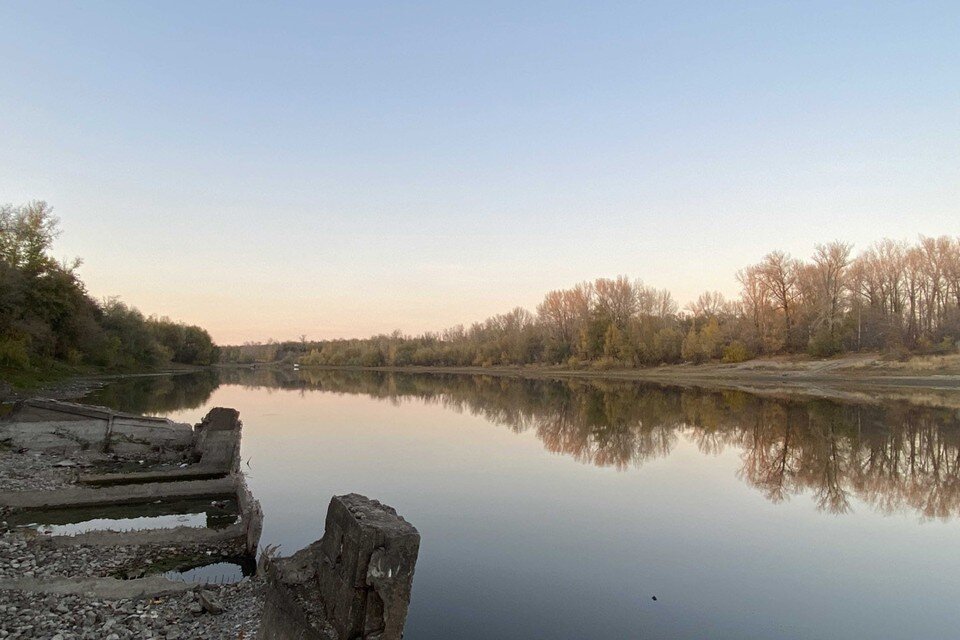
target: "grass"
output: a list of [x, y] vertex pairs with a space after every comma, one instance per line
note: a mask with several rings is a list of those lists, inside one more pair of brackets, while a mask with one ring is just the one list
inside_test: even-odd
[[949, 354], [945, 355], [936, 355], [914, 356], [905, 361], [888, 361], [877, 364], [880, 368], [894, 370], [899, 372], [920, 373], [960, 373], [960, 354]]

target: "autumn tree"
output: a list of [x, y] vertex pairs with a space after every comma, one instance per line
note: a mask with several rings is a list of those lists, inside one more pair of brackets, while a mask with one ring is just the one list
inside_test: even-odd
[[781, 312], [784, 324], [783, 338], [782, 343], [789, 348], [792, 344], [794, 303], [798, 294], [799, 262], [782, 251], [775, 251], [766, 255], [760, 264], [758, 273], [775, 306]]

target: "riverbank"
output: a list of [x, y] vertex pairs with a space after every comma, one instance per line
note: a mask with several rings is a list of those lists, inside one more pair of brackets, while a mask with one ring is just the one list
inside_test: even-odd
[[916, 357], [904, 362], [886, 360], [878, 354], [858, 354], [828, 359], [814, 359], [802, 357], [763, 358], [736, 364], [721, 363], [668, 365], [651, 368], [609, 369], [577, 369], [541, 366], [447, 367], [301, 367], [306, 370], [314, 369], [372, 371], [399, 373], [481, 375], [536, 379], [575, 380], [610, 380], [648, 382], [677, 386], [740, 390], [763, 395], [793, 395], [850, 400], [875, 399], [879, 397], [906, 399], [923, 404], [960, 406], [960, 356]]
[[705, 380], [781, 383], [786, 382], [819, 382], [940, 388], [960, 388], [960, 355], [913, 358], [907, 361], [888, 361], [876, 354], [858, 355], [827, 359], [791, 358], [762, 358], [736, 364], [717, 363], [664, 365], [646, 368], [571, 368], [563, 366], [528, 365], [524, 366], [391, 366], [377, 367], [331, 366], [300, 367], [304, 369], [331, 369], [415, 373], [445, 373], [531, 377], [578, 378], [606, 378], [660, 381], [682, 381]]
[[[914, 397], [925, 392], [952, 395], [960, 390], [960, 355], [934, 356], [916, 356], [904, 361], [890, 360], [876, 353], [848, 355], [825, 359], [815, 359], [802, 356], [759, 358], [736, 364], [715, 363], [666, 365], [646, 368], [575, 368], [545, 365], [469, 367], [419, 366], [384, 367], [330, 366], [301, 366], [302, 370], [374, 371], [396, 373], [478, 375], [546, 379], [626, 380], [708, 388], [731, 388], [760, 393], [797, 393], [821, 397], [854, 398], [864, 394], [908, 394]], [[289, 365], [263, 363], [255, 365], [215, 365], [211, 367], [175, 365], [144, 372], [106, 372], [65, 377], [30, 388], [4, 387], [0, 376], [0, 401], [9, 402], [31, 398], [77, 399], [119, 379], [184, 374], [203, 370], [260, 369], [289, 369]]]

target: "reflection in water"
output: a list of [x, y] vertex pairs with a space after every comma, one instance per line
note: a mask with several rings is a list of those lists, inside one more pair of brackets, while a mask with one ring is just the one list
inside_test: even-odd
[[110, 519], [100, 518], [64, 524], [28, 524], [40, 533], [56, 536], [69, 536], [96, 531], [111, 531], [124, 532], [157, 529], [170, 529], [178, 527], [191, 527], [196, 528], [206, 526], [206, 517], [204, 513], [188, 513], [184, 514]]
[[84, 398], [84, 402], [105, 406], [124, 412], [151, 415], [160, 415], [174, 411], [200, 407], [208, 400], [213, 392], [220, 385], [220, 375], [217, 369], [205, 369], [199, 371], [174, 375], [152, 375], [121, 378], [90, 394]]
[[184, 582], [202, 584], [230, 584], [238, 582], [245, 577], [254, 575], [256, 571], [255, 561], [249, 558], [244, 558], [240, 560], [227, 562], [220, 561], [178, 570], [169, 571], [163, 574], [167, 579]]
[[156, 414], [201, 406], [221, 383], [251, 388], [315, 390], [343, 394], [362, 394], [396, 403], [414, 400], [480, 416], [518, 432], [533, 431], [548, 450], [593, 465], [626, 469], [668, 455], [682, 437], [692, 440], [703, 454], [718, 454], [729, 446], [741, 450], [740, 478], [775, 503], [805, 491], [812, 491], [821, 509], [839, 514], [848, 511], [853, 496], [886, 513], [911, 509], [926, 518], [948, 519], [960, 513], [960, 419], [955, 409], [923, 407], [902, 401], [847, 403], [823, 399], [781, 399], [728, 390], [708, 391], [613, 380], [544, 380], [475, 375], [411, 374], [342, 370], [291, 370], [261, 368], [213, 370], [167, 377], [139, 377], [123, 379], [96, 392], [86, 400], [126, 411]]
[[901, 401], [853, 404], [821, 399], [778, 399], [737, 391], [705, 391], [613, 380], [544, 380], [441, 374], [400, 374], [364, 371], [255, 369], [223, 372], [222, 382], [252, 387], [296, 389], [367, 395], [396, 403], [413, 399], [476, 415], [519, 432], [533, 430], [549, 451], [571, 456], [584, 463], [626, 469], [669, 454], [682, 435], [693, 440], [703, 454], [716, 454], [731, 446], [741, 450], [740, 477], [775, 503], [810, 489], [821, 509], [839, 514], [848, 511], [852, 495], [884, 512], [912, 509], [926, 518], [947, 519], [960, 513], [960, 419], [955, 409], [922, 407]]
[[[891, 640], [953, 637], [960, 622], [958, 533], [958, 416], [954, 411], [885, 400], [859, 403], [772, 398], [731, 391], [700, 391], [608, 380], [545, 381], [478, 376], [263, 370], [220, 370], [219, 386], [199, 408], [180, 410], [168, 403], [170, 418], [195, 422], [214, 405], [238, 407], [244, 419], [244, 471], [265, 512], [263, 541], [294, 551], [319, 538], [330, 496], [355, 490], [390, 503], [420, 529], [423, 539], [407, 628], [409, 638], [483, 640], [618, 638], [682, 639], [865, 638]], [[125, 387], [135, 397], [189, 398], [187, 391], [156, 393], [159, 381], [141, 377]]]

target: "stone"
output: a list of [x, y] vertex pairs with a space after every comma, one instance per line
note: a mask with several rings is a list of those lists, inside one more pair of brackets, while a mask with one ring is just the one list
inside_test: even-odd
[[218, 615], [224, 612], [224, 607], [217, 597], [212, 591], [206, 590], [201, 590], [198, 595], [198, 601], [203, 610], [214, 615]]

